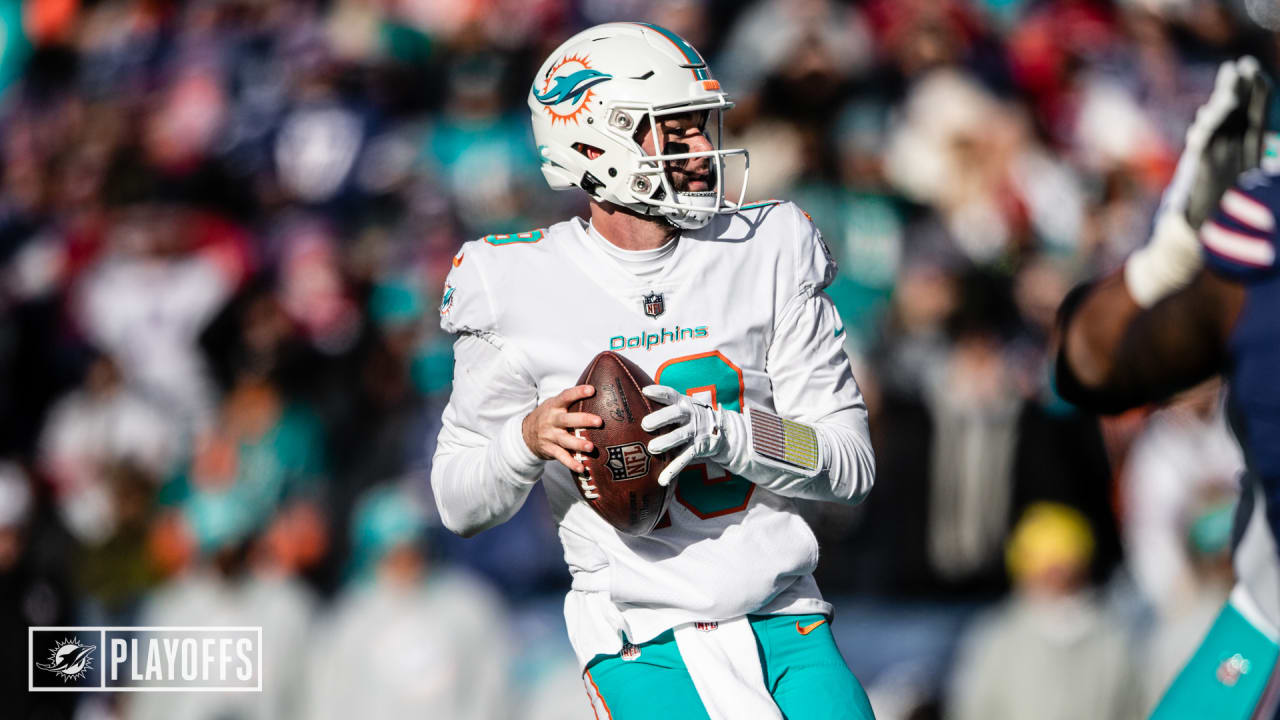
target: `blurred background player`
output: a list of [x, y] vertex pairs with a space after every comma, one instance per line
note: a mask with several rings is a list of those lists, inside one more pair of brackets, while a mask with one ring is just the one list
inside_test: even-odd
[[1273, 717], [1280, 694], [1275, 672], [1280, 630], [1280, 558], [1275, 538], [1280, 509], [1280, 402], [1274, 370], [1280, 349], [1280, 326], [1276, 320], [1276, 209], [1280, 207], [1280, 190], [1264, 159], [1264, 134], [1272, 100], [1270, 82], [1252, 57], [1222, 64], [1213, 94], [1197, 113], [1177, 170], [1156, 217], [1151, 242], [1127, 258], [1123, 270], [1072, 292], [1061, 309], [1062, 347], [1057, 364], [1059, 389], [1068, 400], [1106, 413], [1159, 400], [1220, 373], [1229, 379], [1228, 407], [1248, 466], [1236, 532], [1237, 584], [1203, 642], [1156, 708], [1152, 717]]
[[[533, 80], [528, 102], [543, 173], [553, 189], [579, 188], [591, 197], [589, 223], [578, 218], [524, 233], [490, 236], [466, 244], [454, 259], [440, 309], [442, 328], [457, 334], [455, 379], [431, 474], [436, 501], [445, 526], [466, 537], [502, 523], [519, 509], [539, 479], [548, 494], [573, 580], [564, 611], [593, 710], [617, 718], [868, 718], [873, 715], [864, 691], [845, 665], [830, 633], [830, 610], [812, 577], [819, 546], [794, 500], [858, 503], [875, 480], [864, 406], [842, 343], [844, 327], [824, 289], [834, 277], [835, 266], [811, 218], [792, 204], [775, 201], [745, 205], [746, 173], [731, 184], [726, 161], [746, 153], [720, 148], [721, 113], [732, 106], [697, 51], [678, 35], [651, 23], [612, 23], [584, 30], [552, 52]], [[622, 352], [657, 379], [642, 392], [662, 406], [638, 420], [655, 436], [647, 452], [674, 454], [658, 482], [678, 484], [664, 520], [645, 537], [619, 533], [581, 501], [573, 474], [585, 470], [576, 454], [594, 451], [573, 429], [601, 425], [600, 417], [568, 408], [597, 389], [570, 385], [592, 357], [605, 348]]]

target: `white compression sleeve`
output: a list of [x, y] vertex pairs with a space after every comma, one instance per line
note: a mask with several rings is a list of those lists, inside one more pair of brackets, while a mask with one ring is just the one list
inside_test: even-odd
[[776, 414], [750, 407], [746, 413], [722, 412], [727, 451], [717, 460], [730, 471], [784, 496], [855, 504], [864, 498], [874, 483], [875, 467], [864, 403], [843, 344], [843, 326], [830, 299], [820, 292], [798, 297], [784, 310], [768, 353], [767, 367], [774, 391]]
[[431, 471], [431, 484], [443, 525], [455, 532], [466, 537], [506, 521], [518, 510], [541, 474], [544, 464], [525, 444], [521, 431], [522, 420], [536, 405], [536, 387], [505, 355], [494, 339], [463, 333], [455, 343], [455, 369], [452, 393], [442, 419], [442, 428]]

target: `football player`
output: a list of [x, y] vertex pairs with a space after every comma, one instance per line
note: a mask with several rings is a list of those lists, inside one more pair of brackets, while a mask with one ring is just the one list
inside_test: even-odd
[[[440, 309], [442, 328], [455, 334], [456, 376], [430, 478], [444, 525], [465, 537], [503, 522], [515, 513], [540, 478], [549, 498], [572, 579], [564, 614], [590, 700], [598, 718], [870, 718], [871, 706], [832, 641], [830, 611], [811, 576], [818, 559], [817, 541], [795, 506], [798, 498], [856, 504], [866, 496], [875, 478], [865, 407], [842, 344], [844, 328], [824, 291], [836, 269], [811, 219], [792, 203], [773, 201], [744, 204], [746, 152], [719, 147], [720, 114], [732, 105], [697, 51], [670, 30], [643, 23], [609, 23], [578, 33], [553, 52], [535, 76], [528, 99], [543, 174], [555, 190], [578, 188], [590, 197], [590, 219], [467, 242], [454, 259]], [[647, 450], [676, 456], [659, 481], [678, 484], [666, 518], [646, 537], [621, 534], [580, 499], [572, 474], [585, 469], [574, 455], [593, 451], [573, 430], [600, 425], [600, 417], [568, 408], [595, 391], [574, 381], [594, 356], [605, 349], [622, 353], [656, 379], [643, 393], [662, 407], [642, 419], [644, 429], [660, 431]], [[744, 165], [735, 193], [725, 193], [728, 162]]]
[[1173, 180], [1163, 198], [1149, 243], [1128, 257], [1122, 271], [1075, 289], [1060, 309], [1061, 344], [1056, 368], [1060, 394], [1078, 405], [1101, 412], [1115, 412], [1162, 399], [1220, 373], [1230, 378], [1229, 416], [1244, 449], [1248, 467], [1237, 517], [1234, 559], [1238, 582], [1203, 642], [1153, 712], [1155, 718], [1274, 718], [1277, 696], [1276, 660], [1280, 635], [1280, 565], [1275, 534], [1280, 523], [1280, 281], [1276, 261], [1276, 218], [1280, 211], [1280, 177], [1262, 163], [1270, 84], [1252, 57], [1222, 64], [1211, 98], [1197, 111]]

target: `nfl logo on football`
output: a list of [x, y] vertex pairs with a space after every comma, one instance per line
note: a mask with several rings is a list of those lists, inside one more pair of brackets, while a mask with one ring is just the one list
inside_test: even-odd
[[650, 292], [644, 296], [643, 301], [644, 311], [647, 316], [655, 318], [663, 314], [665, 310], [664, 298], [662, 293]]
[[648, 473], [649, 457], [642, 443], [629, 443], [624, 445], [606, 447], [608, 457], [607, 466], [612, 474], [615, 482], [620, 482], [643, 476]]

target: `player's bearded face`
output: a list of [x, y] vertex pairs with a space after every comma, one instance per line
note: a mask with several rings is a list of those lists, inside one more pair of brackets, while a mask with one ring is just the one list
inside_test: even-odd
[[[647, 119], [639, 124], [635, 138], [647, 155], [712, 151], [713, 146], [705, 131], [709, 113], [702, 111], [666, 116], [658, 120], [658, 128], [656, 141]], [[702, 192], [714, 189], [715, 178], [712, 171], [710, 157], [700, 157], [683, 160], [675, 160], [664, 163], [668, 178], [676, 192]]]

